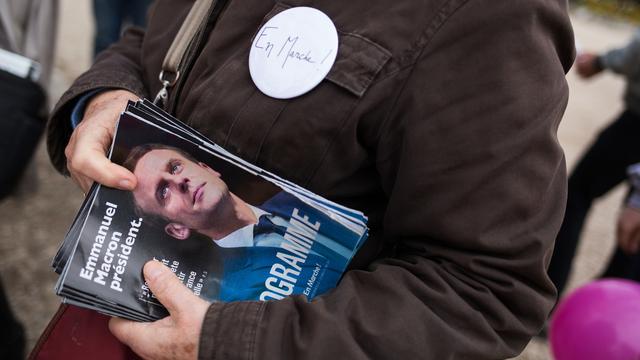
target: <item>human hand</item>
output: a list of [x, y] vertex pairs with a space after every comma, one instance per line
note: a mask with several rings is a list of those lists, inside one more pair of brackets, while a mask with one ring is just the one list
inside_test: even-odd
[[576, 61], [577, 71], [580, 76], [584, 78], [589, 78], [603, 70], [597, 66], [597, 61], [598, 55], [593, 53], [582, 53], [577, 56]]
[[168, 317], [151, 323], [142, 323], [116, 318], [112, 318], [109, 323], [110, 330], [119, 340], [127, 345], [136, 353], [145, 359], [197, 359], [199, 338], [202, 325], [209, 303], [195, 295], [181, 283], [172, 271], [157, 261], [148, 261], [144, 267], [144, 275], [149, 287], [158, 300], [166, 307], [170, 314]]
[[617, 228], [617, 241], [620, 248], [627, 254], [636, 254], [640, 248], [640, 209], [638, 209], [627, 206], [623, 208], [623, 209], [618, 219]]
[[136, 178], [133, 173], [118, 165], [111, 163], [106, 154], [110, 147], [118, 118], [129, 100], [139, 100], [136, 95], [126, 90], [108, 90], [97, 95], [90, 100], [86, 108], [83, 119], [73, 132], [65, 150], [67, 161], [67, 167], [72, 178], [80, 187], [86, 193], [94, 181], [108, 186], [125, 190], [134, 190], [136, 183]]

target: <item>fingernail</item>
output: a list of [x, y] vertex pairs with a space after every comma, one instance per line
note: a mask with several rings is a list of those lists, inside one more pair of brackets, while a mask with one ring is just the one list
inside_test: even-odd
[[152, 281], [156, 279], [162, 273], [164, 269], [164, 265], [163, 264], [157, 261], [151, 261], [146, 264], [144, 268], [145, 278], [150, 281]]
[[132, 189], [133, 188], [133, 184], [130, 180], [124, 179], [125, 180], [120, 180], [119, 183], [120, 187], [128, 189]]

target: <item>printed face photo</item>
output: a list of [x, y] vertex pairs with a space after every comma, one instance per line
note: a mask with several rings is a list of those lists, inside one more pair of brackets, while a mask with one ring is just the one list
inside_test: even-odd
[[204, 228], [210, 220], [220, 211], [220, 207], [230, 195], [228, 187], [221, 178], [220, 174], [202, 162], [197, 162], [172, 149], [153, 149], [140, 157], [134, 169], [134, 173], [138, 180], [138, 184], [133, 193], [137, 205], [144, 211], [179, 223], [187, 227], [195, 229]]

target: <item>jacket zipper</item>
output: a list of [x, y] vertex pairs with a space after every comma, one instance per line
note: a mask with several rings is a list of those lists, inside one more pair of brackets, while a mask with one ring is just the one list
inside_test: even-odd
[[206, 22], [202, 25], [189, 45], [185, 56], [180, 63], [178, 70], [181, 75], [176, 83], [173, 87], [173, 91], [169, 94], [169, 98], [165, 105], [165, 109], [173, 116], [177, 106], [178, 99], [187, 77], [188, 77], [197, 57], [201, 52], [205, 44], [204, 40], [211, 31], [226, 8], [230, 0], [218, 0], [213, 2], [208, 12]]

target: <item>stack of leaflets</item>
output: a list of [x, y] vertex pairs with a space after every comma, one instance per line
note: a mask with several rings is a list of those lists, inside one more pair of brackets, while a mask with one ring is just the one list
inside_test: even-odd
[[51, 265], [60, 276], [55, 291], [65, 302], [115, 316], [141, 321], [152, 321], [167, 316], [167, 312], [150, 291], [143, 277], [142, 268], [147, 261], [154, 259], [163, 263], [194, 293], [210, 301], [261, 300], [278, 300], [290, 295], [302, 294], [311, 299], [335, 287], [353, 256], [368, 236], [367, 219], [361, 212], [336, 204], [233, 155], [146, 100], [128, 104], [119, 120], [110, 153], [110, 161], [128, 168], [137, 176], [138, 183], [134, 191], [123, 191], [96, 184], [91, 188]]

